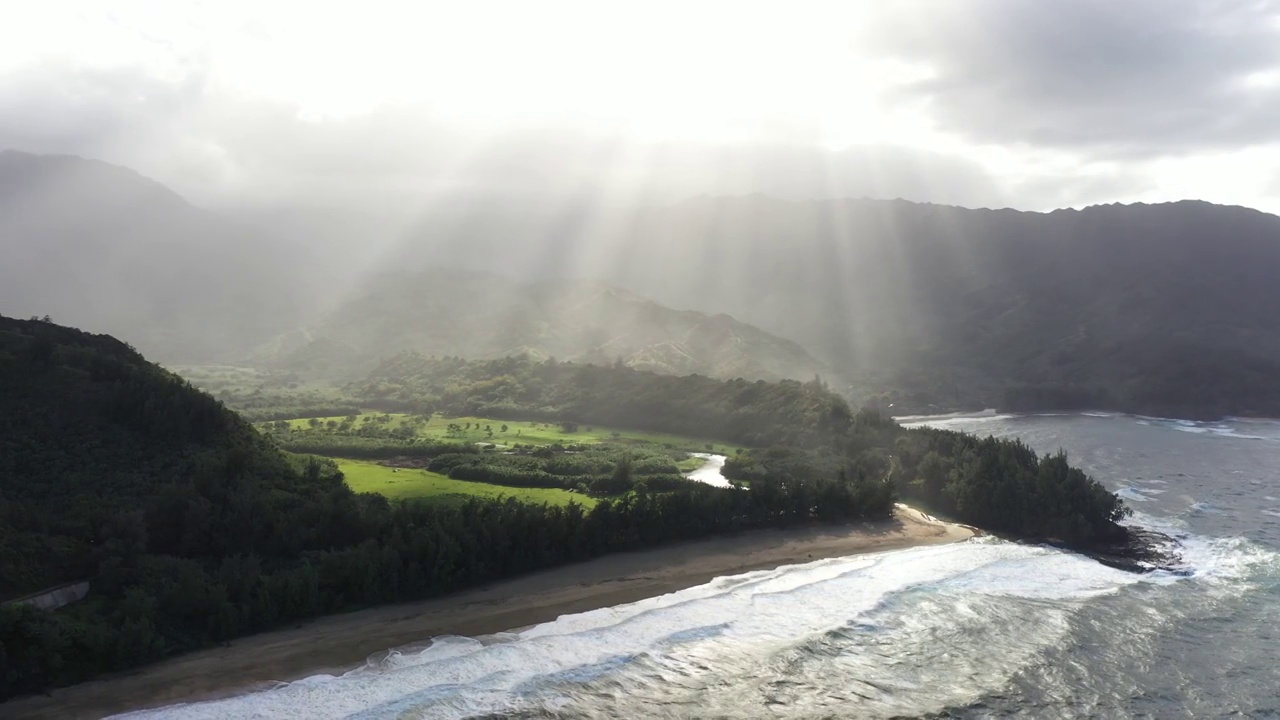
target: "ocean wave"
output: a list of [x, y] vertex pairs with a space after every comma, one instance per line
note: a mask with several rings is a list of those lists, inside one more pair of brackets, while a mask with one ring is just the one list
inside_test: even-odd
[[[1176, 553], [1181, 559], [1181, 564], [1167, 572], [1159, 571], [1148, 574], [1151, 581], [1160, 582], [1190, 577], [1216, 585], [1230, 585], [1252, 580], [1258, 576], [1280, 570], [1280, 553], [1244, 537], [1209, 537], [1189, 532], [1184, 518], [1157, 516], [1135, 511], [1128, 523], [1154, 530], [1174, 538], [1177, 543]], [[1192, 506], [1200, 505], [1208, 507], [1208, 503], [1196, 503]]]
[[[1243, 421], [1233, 418], [1225, 418], [1219, 421], [1201, 421], [1143, 416], [1132, 416], [1137, 424], [1162, 427], [1196, 435], [1208, 435], [1238, 439], [1261, 440], [1280, 440], [1280, 423], [1268, 421]], [[1277, 433], [1273, 435], [1258, 434], [1257, 426], [1266, 429], [1275, 428]], [[1239, 425], [1253, 425], [1255, 429], [1245, 432]]]
[[[1037, 652], [1056, 643], [1081, 604], [1140, 583], [1165, 584], [1187, 580], [1186, 576], [1127, 573], [1057, 549], [1007, 542], [989, 536], [963, 543], [833, 559], [722, 578], [701, 586], [634, 603], [572, 615], [503, 636], [499, 642], [451, 636], [374, 657], [363, 667], [339, 677], [321, 677], [239, 697], [135, 713], [123, 717], [142, 718], [453, 717], [520, 711], [557, 712], [588, 702], [605, 716], [646, 694], [677, 704], [694, 695], [703, 710], [741, 701], [742, 683], [752, 684], [752, 693], [787, 695], [785, 684], [768, 684], [801, 664], [818, 674], [847, 671], [864, 683], [875, 677], [887, 687], [918, 677], [968, 678], [970, 683], [940, 683], [919, 694], [922, 713], [993, 690]], [[1184, 558], [1196, 577], [1225, 581], [1274, 558], [1251, 545], [1184, 537]], [[862, 686], [870, 715], [884, 692]], [[990, 642], [1002, 642], [1001, 653], [988, 653]], [[893, 654], [894, 663], [882, 663], [885, 651]]]
[[1280, 420], [1226, 418], [1216, 421], [1201, 421], [1130, 414], [1090, 411], [1071, 413], [1036, 413], [1024, 414], [998, 413], [992, 410], [978, 413], [925, 416], [906, 416], [895, 419], [905, 427], [931, 427], [943, 429], [967, 429], [972, 426], [984, 426], [988, 423], [1026, 418], [1074, 417], [1112, 420], [1117, 419], [1129, 419], [1137, 425], [1163, 428], [1195, 435], [1262, 441], [1280, 441]]
[[1152, 500], [1152, 496], [1163, 494], [1167, 490], [1155, 488], [1142, 488], [1130, 486], [1125, 486], [1116, 490], [1115, 494], [1123, 500], [1137, 502], [1147, 502]]
[[947, 414], [895, 416], [892, 418], [900, 424], [904, 424], [931, 422], [951, 420], [991, 419], [1012, 417], [1012, 415], [1001, 414], [996, 409], [991, 408], [981, 411], [947, 413]]

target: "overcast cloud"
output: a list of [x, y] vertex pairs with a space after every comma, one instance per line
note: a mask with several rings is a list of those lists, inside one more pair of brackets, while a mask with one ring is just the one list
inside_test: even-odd
[[1275, 188], [1280, 149], [1280, 4], [1273, 2], [935, 0], [890, 3], [646, 4], [615, 12], [594, 4], [422, 6], [414, 10], [369, 2], [332, 12], [285, 4], [127, 4], [107, 14], [94, 2], [31, 10], [0, 33], [0, 148], [84, 155], [130, 166], [205, 204], [324, 202], [367, 206], [462, 194], [597, 197], [603, 202], [662, 202], [699, 194], [762, 192], [789, 198], [866, 196], [1038, 210], [1103, 202], [1194, 198], [1280, 210]]
[[1104, 157], [1173, 155], [1280, 142], [1280, 3], [1254, 0], [1202, 0], [1198, 2], [1079, 0], [1046, 3], [1027, 0], [971, 0], [959, 3], [929, 3], [929, 23], [920, 23], [920, 4], [894, 4], [895, 14], [866, 38], [878, 50], [931, 67], [934, 76], [897, 88], [901, 95], [926, 99], [933, 112], [965, 137], [978, 142], [1019, 143], [1062, 148]]

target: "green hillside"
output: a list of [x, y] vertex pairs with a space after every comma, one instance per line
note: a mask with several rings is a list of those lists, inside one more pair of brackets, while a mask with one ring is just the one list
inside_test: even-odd
[[1017, 410], [1106, 409], [1176, 417], [1280, 416], [1280, 317], [1271, 310], [1280, 303], [1274, 268], [1280, 266], [1280, 217], [1255, 210], [1193, 201], [1158, 204], [1106, 205], [1046, 212], [967, 208], [881, 199], [788, 200], [754, 195], [692, 198], [684, 202], [622, 210], [606, 224], [615, 232], [558, 233], [565, 219], [488, 206], [449, 222], [426, 220], [417, 236], [387, 261], [390, 267], [482, 267], [488, 258], [506, 258], [505, 268], [546, 280], [544, 265], [537, 262], [554, 236], [557, 257], [609, 257], [596, 275], [669, 306], [728, 313], [744, 323], [795, 341], [851, 384], [836, 387], [858, 401], [870, 393], [887, 392], [897, 408], [921, 412], [994, 407]]
[[0, 319], [0, 473], [5, 512], [0, 517], [0, 599], [61, 582], [81, 579], [95, 573], [105, 544], [126, 538], [160, 545], [186, 536], [194, 543], [201, 532], [202, 552], [233, 553], [273, 542], [274, 528], [251, 522], [248, 516], [240, 527], [199, 528], [197, 516], [177, 513], [185, 501], [174, 488], [196, 494], [196, 488], [226, 481], [254, 488], [258, 493], [302, 489], [283, 457], [247, 423], [183, 380], [151, 364], [126, 344], [104, 335], [94, 336], [47, 322]]
[[0, 604], [0, 699], [49, 689], [328, 613], [439, 595], [527, 572], [620, 551], [756, 528], [889, 517], [898, 492], [939, 511], [1020, 536], [1059, 539], [1082, 546], [1123, 537], [1121, 501], [1060, 458], [1041, 458], [1017, 443], [903, 429], [872, 411], [856, 412], [819, 383], [720, 381], [698, 376], [674, 377], [622, 368], [508, 359], [486, 363], [423, 360], [411, 355], [383, 365], [370, 383], [410, 402], [472, 407], [472, 417], [536, 416], [710, 437], [752, 448], [728, 461], [724, 472], [742, 487], [720, 488], [684, 479], [676, 466], [687, 454], [677, 449], [615, 441], [566, 447], [555, 443], [507, 452], [481, 449], [475, 442], [418, 443], [373, 436], [404, 468], [347, 463], [348, 480], [331, 460], [285, 455], [266, 437], [214, 399], [146, 360], [122, 342], [36, 320], [0, 319], [0, 600], [8, 600], [70, 580], [90, 583], [86, 598], [52, 611], [12, 602]]
[[[638, 480], [653, 481], [642, 460], [619, 459], [607, 472], [608, 495], [575, 502], [564, 490], [494, 486], [492, 479], [526, 482], [531, 474], [565, 485], [582, 475], [557, 477], [547, 470], [578, 458], [558, 449], [545, 456], [511, 458], [526, 470], [512, 473], [498, 453], [481, 454], [473, 443], [441, 446], [452, 473], [470, 476], [409, 495], [437, 500], [393, 502], [379, 495], [354, 493], [333, 461], [287, 457], [243, 419], [119, 341], [39, 320], [0, 320], [0, 600], [12, 599], [66, 581], [89, 581], [88, 597], [52, 612], [17, 603], [0, 603], [0, 699], [76, 682], [311, 617], [383, 603], [430, 597], [509, 576], [608, 553], [711, 534], [811, 520], [812, 502], [796, 502], [797, 493], [827, 498], [823, 519], [885, 517], [893, 497], [882, 477], [858, 482], [817, 478], [779, 483], [774, 492], [736, 492], [682, 480], [670, 456], [661, 461], [671, 479], [648, 492]], [[361, 466], [350, 483], [391, 495], [396, 490]]]

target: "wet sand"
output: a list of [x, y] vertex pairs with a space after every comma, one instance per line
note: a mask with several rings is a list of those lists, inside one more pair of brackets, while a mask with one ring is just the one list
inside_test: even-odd
[[432, 600], [387, 606], [317, 619], [294, 628], [241, 638], [227, 646], [191, 653], [147, 667], [0, 705], [0, 718], [96, 718], [120, 712], [227, 696], [321, 673], [338, 674], [363, 664], [370, 655], [440, 635], [485, 635], [551, 621], [560, 616], [626, 603], [692, 587], [722, 576], [833, 557], [966, 540], [976, 533], [969, 527], [941, 522], [907, 506], [899, 506], [893, 520], [846, 525], [758, 531], [616, 555], [536, 573]]

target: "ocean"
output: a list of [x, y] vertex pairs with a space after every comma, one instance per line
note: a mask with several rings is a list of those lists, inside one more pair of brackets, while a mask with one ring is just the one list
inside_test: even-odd
[[343, 676], [320, 675], [263, 692], [130, 714], [127, 718], [727, 718], [750, 717], [813, 718], [1153, 718], [1280, 717], [1280, 423], [1242, 419], [1205, 423], [1098, 414], [1048, 416], [994, 416], [932, 420], [928, 424], [980, 434], [1021, 438], [1042, 453], [1065, 449], [1073, 461], [1123, 497], [1136, 512], [1130, 521], [1176, 537], [1181, 566], [1142, 574], [1120, 571], [1073, 553], [986, 537], [962, 543], [827, 560], [734, 576], [665, 596], [570, 616], [524, 630], [481, 638], [446, 637], [397, 650]]

